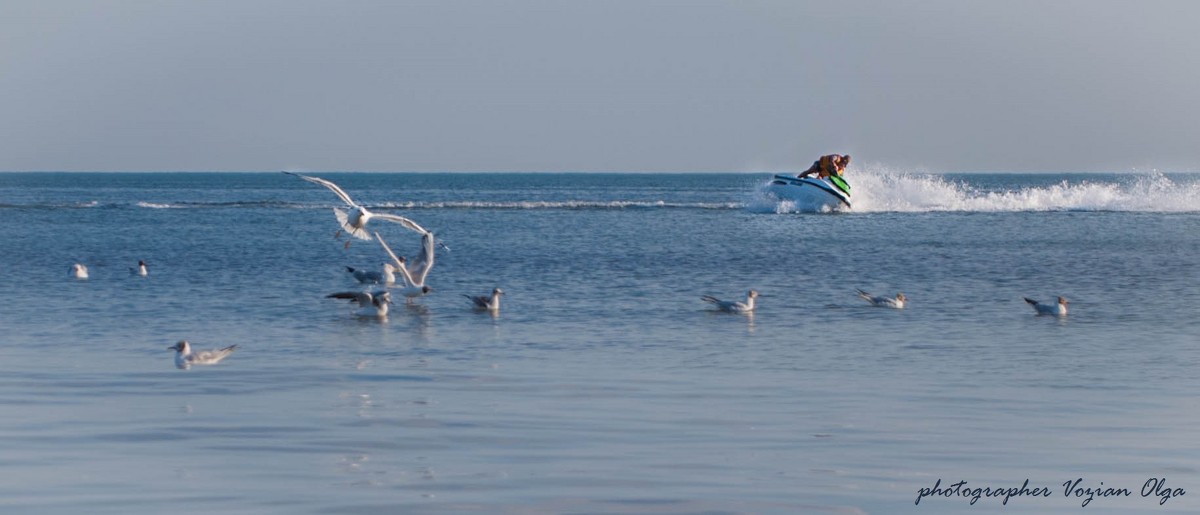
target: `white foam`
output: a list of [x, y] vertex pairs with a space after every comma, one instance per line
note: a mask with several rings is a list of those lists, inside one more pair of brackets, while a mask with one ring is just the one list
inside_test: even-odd
[[160, 209], [168, 209], [179, 208], [183, 206], [179, 206], [171, 204], [157, 203], [140, 201], [135, 204], [139, 207], [145, 208]]
[[[1020, 187], [1000, 190], [986, 190], [972, 183], [969, 175], [958, 181], [939, 174], [901, 172], [879, 167], [857, 168], [851, 177], [853, 212], [926, 212], [949, 211], [974, 212], [1064, 211], [1184, 212], [1200, 212], [1200, 180], [1176, 180], [1156, 172], [1097, 179], [1093, 176], [1083, 176], [1078, 179], [1069, 178], [1047, 186]], [[766, 186], [764, 182], [757, 199], [747, 204], [748, 209], [757, 212], [789, 212], [787, 202], [776, 201], [765, 194]]]

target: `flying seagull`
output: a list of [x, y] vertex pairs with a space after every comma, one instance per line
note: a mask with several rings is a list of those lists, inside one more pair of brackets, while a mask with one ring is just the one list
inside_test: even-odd
[[[334, 183], [325, 179], [284, 171], [283, 173], [296, 176], [306, 181], [324, 186], [329, 189], [350, 207], [349, 213], [341, 209], [333, 208], [341, 229], [335, 233], [335, 238], [339, 237], [344, 230], [356, 238], [370, 241], [371, 237], [366, 228], [368, 221], [375, 218], [400, 224], [421, 233], [425, 230], [406, 217], [384, 213], [374, 213], [354, 201], [344, 190]], [[350, 242], [346, 241], [345, 247], [349, 248]]]

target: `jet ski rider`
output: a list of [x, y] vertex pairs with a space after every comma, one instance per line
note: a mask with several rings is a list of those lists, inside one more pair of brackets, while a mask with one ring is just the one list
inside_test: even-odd
[[829, 154], [822, 156], [807, 170], [797, 175], [798, 178], [804, 178], [812, 174], [816, 173], [820, 179], [824, 179], [832, 175], [842, 176], [851, 159], [850, 155]]

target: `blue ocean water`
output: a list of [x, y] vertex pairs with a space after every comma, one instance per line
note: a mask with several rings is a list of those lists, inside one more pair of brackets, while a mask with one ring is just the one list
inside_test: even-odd
[[[352, 306], [324, 295], [359, 288], [343, 267], [377, 268], [388, 258], [375, 242], [334, 240], [336, 197], [324, 188], [278, 173], [0, 173], [0, 259], [7, 285], [0, 290], [0, 511], [16, 513], [1045, 513], [1085, 509], [1090, 513], [1194, 513], [1200, 510], [1200, 379], [1200, 176], [1156, 174], [925, 174], [871, 168], [852, 170], [855, 208], [846, 214], [799, 214], [764, 194], [771, 174], [323, 174], [372, 209], [406, 216], [435, 231], [447, 245], [429, 278], [435, 292], [410, 306], [398, 303], [386, 321], [357, 319]], [[175, 370], [168, 347], [183, 338], [204, 349], [238, 343], [235, 355], [217, 366]], [[698, 297], [738, 298], [752, 287], [763, 293], [754, 315], [715, 313]], [[1026, 480], [1053, 495], [971, 499], [971, 487], [1018, 488]], [[372, 223], [402, 255], [416, 252], [419, 238], [396, 224]], [[498, 285], [507, 292], [499, 314], [473, 312], [461, 294], [482, 295]], [[1071, 301], [1068, 318], [1036, 317], [1021, 297], [1050, 301], [1060, 294]], [[911, 299], [904, 311], [872, 308], [853, 295], [856, 288]], [[918, 499], [921, 490], [962, 482], [957, 491]], [[86, 282], [67, 276], [75, 261], [91, 269]], [[128, 273], [139, 259], [150, 265], [148, 278]]]

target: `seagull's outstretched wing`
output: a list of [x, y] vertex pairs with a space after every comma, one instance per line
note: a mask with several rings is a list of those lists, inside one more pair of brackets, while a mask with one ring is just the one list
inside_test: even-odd
[[427, 231], [422, 237], [422, 247], [420, 253], [417, 258], [412, 273], [412, 277], [416, 284], [424, 285], [428, 274], [434, 265], [435, 255], [435, 239], [433, 233]]
[[347, 193], [334, 183], [325, 179], [299, 174], [293, 172], [283, 171], [286, 174], [295, 176], [307, 181], [324, 186], [332, 191], [342, 200], [349, 205], [356, 207], [358, 206]]
[[423, 235], [429, 232], [411, 219], [398, 215], [383, 213], [373, 213], [374, 218], [385, 220], [397, 223], [413, 231]]
[[396, 268], [400, 273], [405, 286], [413, 286], [413, 278], [406, 266], [404, 260], [400, 259], [392, 250], [378, 232], [374, 232], [376, 239], [396, 264]]

